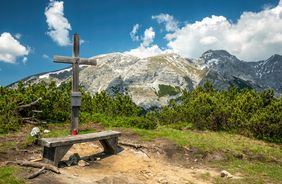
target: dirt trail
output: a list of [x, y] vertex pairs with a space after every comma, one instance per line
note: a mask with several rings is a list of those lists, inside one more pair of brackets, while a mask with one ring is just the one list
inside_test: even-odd
[[[147, 154], [141, 151], [126, 147], [124, 147], [124, 150], [117, 154], [95, 161], [90, 162], [90, 165], [85, 167], [77, 166], [65, 167], [60, 169], [62, 174], [58, 175], [54, 175], [54, 180], [64, 183], [77, 184], [104, 183], [102, 184], [112, 183], [116, 184], [120, 183], [143, 183], [150, 184], [161, 183], [165, 184], [200, 183], [209, 183], [209, 181], [202, 179], [201, 175], [208, 175], [212, 177], [218, 177], [219, 172], [209, 168], [187, 168], [168, 161], [159, 153], [155, 156]], [[79, 153], [80, 156], [87, 156], [102, 151], [101, 147], [97, 144], [91, 143], [84, 143], [75, 145], [70, 149], [65, 158], [67, 158], [74, 153]]]
[[[60, 168], [61, 174], [55, 174], [51, 172], [47, 172], [34, 179], [30, 180], [30, 183], [37, 184], [96, 184], [127, 184], [125, 183], [138, 184], [142, 183], [149, 184], [182, 184], [195, 183], [199, 184], [203, 183], [212, 183], [212, 179], [220, 177], [220, 171], [207, 167], [204, 163], [199, 160], [195, 162], [195, 158], [192, 154], [193, 150], [185, 149], [168, 140], [161, 139], [157, 139], [147, 142], [143, 142], [137, 135], [130, 132], [124, 132], [118, 141], [126, 143], [139, 144], [143, 146], [141, 149], [136, 149], [126, 146], [122, 146], [122, 150], [117, 155], [113, 155], [93, 161], [89, 161], [90, 166], [73, 166]], [[15, 148], [0, 152], [0, 164], [8, 160], [32, 160], [41, 157], [42, 149], [40, 146], [32, 146], [25, 150], [20, 150], [20, 148]], [[82, 157], [88, 156], [104, 151], [98, 141], [93, 143], [83, 143], [73, 145], [64, 158], [66, 160], [76, 152]], [[38, 170], [33, 168], [21, 168], [20, 176], [25, 177]], [[2, 142], [9, 141], [19, 141], [24, 136], [20, 135], [15, 137], [9, 138], [10, 140], [3, 139]]]

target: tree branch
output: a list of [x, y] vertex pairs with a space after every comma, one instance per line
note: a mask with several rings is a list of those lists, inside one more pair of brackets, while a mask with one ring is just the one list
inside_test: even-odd
[[27, 179], [32, 179], [38, 176], [42, 173], [44, 172], [45, 168], [46, 167], [42, 167], [41, 169], [28, 176]]
[[45, 169], [52, 171], [58, 174], [60, 174], [60, 172], [58, 168], [54, 166], [49, 164], [36, 162], [26, 161], [19, 160], [17, 161], [9, 161], [5, 162], [6, 165], [11, 164], [16, 164], [22, 166], [31, 167], [40, 168], [45, 167]]
[[39, 103], [38, 102], [42, 99], [41, 97], [39, 98], [35, 101], [32, 102], [28, 104], [18, 106], [18, 109], [22, 110], [22, 109], [30, 107], [35, 105]]

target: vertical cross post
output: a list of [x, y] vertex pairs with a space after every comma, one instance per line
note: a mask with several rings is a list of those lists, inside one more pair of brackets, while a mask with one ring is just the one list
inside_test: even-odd
[[[72, 122], [71, 129], [71, 134], [75, 134], [78, 130], [79, 115], [79, 111], [81, 100], [81, 95], [79, 91], [79, 45], [79, 36], [78, 34], [74, 34], [73, 39], [73, 56], [75, 60], [75, 61], [72, 66], [73, 77], [72, 84], [72, 104], [71, 122]], [[76, 100], [79, 103], [75, 103]]]
[[65, 63], [72, 64], [72, 74], [73, 74], [72, 78], [72, 82], [71, 103], [71, 110], [72, 108], [71, 117], [71, 129], [69, 133], [74, 134], [78, 132], [79, 114], [79, 109], [81, 105], [81, 94], [79, 91], [79, 64], [88, 65], [97, 65], [97, 62], [95, 58], [85, 59], [87, 58], [80, 58], [79, 48], [80, 46], [79, 36], [78, 34], [74, 34], [73, 39], [73, 52], [72, 57], [60, 56], [54, 56], [54, 62], [61, 63]]

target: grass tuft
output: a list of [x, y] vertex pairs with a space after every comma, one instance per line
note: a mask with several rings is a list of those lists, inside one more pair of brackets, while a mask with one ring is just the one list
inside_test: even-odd
[[[199, 149], [199, 152], [204, 153], [213, 153], [218, 152], [223, 153], [226, 158], [224, 161], [210, 161], [209, 165], [213, 167], [227, 170], [233, 174], [239, 173], [242, 175], [242, 179], [227, 180], [224, 178], [218, 178], [214, 179], [214, 183], [282, 183], [282, 146], [278, 144], [272, 144], [238, 135], [221, 132], [199, 131], [191, 131], [193, 130], [182, 131], [161, 127], [156, 130], [133, 129], [133, 131], [143, 138], [143, 140], [148, 141], [158, 138], [163, 138], [171, 140], [182, 146]], [[242, 155], [241, 159], [236, 158], [236, 155]], [[209, 177], [204, 175], [202, 177], [207, 179]]]
[[17, 174], [17, 169], [13, 167], [1, 167], [0, 170], [0, 184], [21, 184], [25, 183], [23, 179], [18, 179], [20, 178], [15, 177], [16, 172]]

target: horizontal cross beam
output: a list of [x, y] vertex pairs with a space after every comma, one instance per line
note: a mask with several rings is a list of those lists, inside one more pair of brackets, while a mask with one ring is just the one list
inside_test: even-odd
[[62, 63], [75, 64], [77, 62], [79, 63], [77, 64], [88, 65], [97, 65], [97, 60], [93, 58], [91, 59], [90, 57], [89, 59], [85, 58], [68, 57], [65, 56], [54, 56], [53, 59], [54, 62], [58, 63]]

